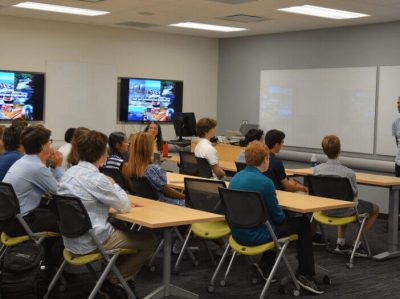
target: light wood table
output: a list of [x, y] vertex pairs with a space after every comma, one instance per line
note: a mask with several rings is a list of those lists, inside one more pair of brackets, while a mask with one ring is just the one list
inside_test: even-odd
[[[219, 160], [224, 161], [232, 161], [232, 162], [236, 161], [241, 151], [242, 151], [246, 148], [245, 147], [237, 146], [229, 144], [219, 143], [218, 143], [214, 145], [214, 147], [218, 153]], [[198, 142], [198, 140], [192, 140], [191, 146], [191, 150], [193, 153]], [[236, 167], [235, 170], [236, 172]]]
[[206, 212], [178, 206], [130, 195], [129, 197], [132, 203], [139, 206], [131, 209], [130, 213], [117, 213], [114, 209], [109, 212], [114, 217], [121, 220], [142, 225], [151, 228], [164, 228], [164, 247], [163, 270], [163, 285], [158, 288], [145, 297], [146, 299], [155, 298], [163, 298], [171, 295], [186, 298], [200, 298], [197, 294], [188, 291], [171, 284], [171, 227], [181, 225], [186, 225], [196, 223], [214, 221], [225, 221], [225, 216]]
[[[234, 161], [230, 161], [220, 160], [219, 163], [219, 165], [223, 170], [232, 172], [236, 172], [236, 166]], [[163, 161], [168, 161], [173, 162], [180, 163], [180, 159], [179, 155], [175, 154], [172, 155], [168, 157], [163, 157]]]
[[[356, 172], [356, 180], [358, 184], [365, 185], [387, 188], [389, 189], [389, 214], [388, 237], [388, 251], [380, 253], [374, 256], [374, 259], [379, 260], [383, 260], [391, 258], [399, 257], [400, 253], [398, 241], [398, 226], [399, 202], [400, 178], [390, 176], [378, 175]], [[286, 173], [289, 175], [297, 175], [304, 176], [312, 174], [312, 168], [304, 168], [302, 169], [286, 169]]]
[[[277, 190], [277, 196], [279, 205], [284, 209], [294, 212], [303, 213], [307, 213], [319, 211], [336, 209], [341, 208], [353, 207], [354, 203], [352, 202], [332, 199], [304, 194], [283, 191]], [[167, 181], [170, 186], [174, 188], [184, 190], [184, 177], [195, 178], [199, 177], [167, 172]], [[226, 182], [227, 186], [229, 186], [229, 182]]]

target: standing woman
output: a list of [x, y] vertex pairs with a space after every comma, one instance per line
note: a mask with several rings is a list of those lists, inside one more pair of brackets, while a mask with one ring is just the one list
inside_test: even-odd
[[163, 149], [163, 143], [164, 143], [162, 135], [161, 127], [158, 122], [150, 122], [146, 127], [144, 131], [145, 132], [149, 133], [155, 138], [154, 151], [155, 152], [162, 153]]
[[[133, 176], [140, 177], [146, 177], [158, 193], [160, 201], [183, 206], [185, 205], [184, 198], [185, 200], [185, 195], [173, 189], [167, 185], [167, 179], [165, 171], [157, 164], [152, 164], [155, 140], [151, 134], [144, 132], [138, 132], [134, 137], [130, 146], [130, 157], [128, 162], [123, 165], [122, 172], [129, 186]], [[134, 193], [133, 187], [130, 186], [131, 191]]]

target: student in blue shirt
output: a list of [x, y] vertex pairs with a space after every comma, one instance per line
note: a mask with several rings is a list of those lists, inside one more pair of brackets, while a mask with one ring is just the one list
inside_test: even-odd
[[24, 151], [23, 147], [20, 143], [20, 138], [21, 132], [23, 128], [19, 127], [11, 126], [4, 130], [3, 139], [4, 147], [6, 151], [0, 155], [0, 180], [2, 181], [10, 167], [18, 160], [23, 156]]
[[[298, 234], [298, 240], [296, 241], [297, 255], [299, 266], [299, 274], [297, 278], [300, 285], [305, 289], [316, 294], [322, 294], [322, 292], [314, 281], [315, 272], [310, 223], [308, 218], [304, 217], [286, 218], [285, 214], [278, 204], [274, 183], [262, 173], [268, 169], [269, 163], [269, 151], [265, 144], [259, 141], [253, 141], [245, 148], [245, 158], [247, 167], [235, 175], [230, 182], [229, 188], [234, 189], [259, 192], [267, 208], [271, 224], [278, 238], [285, 237], [294, 234]], [[273, 241], [267, 229], [264, 225], [257, 228], [249, 229], [238, 229], [231, 226], [231, 233], [235, 240], [244, 245], [254, 246]], [[263, 255], [260, 263], [254, 265], [261, 275], [266, 279], [275, 258], [275, 253], [271, 251], [267, 251]]]

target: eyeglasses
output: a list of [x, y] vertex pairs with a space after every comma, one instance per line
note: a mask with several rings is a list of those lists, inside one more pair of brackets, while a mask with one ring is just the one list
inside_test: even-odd
[[53, 139], [49, 139], [48, 143], [51, 144], [53, 143]]

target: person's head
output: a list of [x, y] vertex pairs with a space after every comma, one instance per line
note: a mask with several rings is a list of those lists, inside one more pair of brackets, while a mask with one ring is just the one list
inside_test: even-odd
[[246, 134], [244, 140], [241, 141], [240, 145], [243, 146], [247, 146], [250, 142], [258, 140], [258, 141], [261, 140], [261, 139], [263, 135], [263, 130], [252, 128], [254, 129], [250, 129]]
[[265, 136], [265, 142], [269, 149], [274, 152], [277, 153], [280, 151], [283, 145], [284, 141], [285, 135], [282, 131], [274, 129], [272, 129], [267, 132]]
[[114, 132], [109, 135], [108, 142], [110, 154], [121, 155], [127, 153], [129, 147], [129, 143], [125, 134], [126, 133], [120, 132]]
[[262, 142], [257, 140], [249, 143], [245, 149], [245, 160], [247, 165], [261, 168], [261, 171], [265, 171], [268, 170], [269, 162], [269, 150], [267, 146]]
[[19, 149], [20, 149], [21, 141], [21, 137], [22, 127], [20, 127], [10, 126], [4, 130], [3, 137], [4, 146], [5, 150], [10, 151], [15, 151]]
[[399, 113], [400, 111], [400, 95], [397, 100], [397, 107]]
[[18, 119], [13, 119], [11, 125], [12, 126], [16, 127], [18, 126], [22, 127], [23, 130], [24, 128], [28, 127], [28, 122], [21, 118], [16, 118]]
[[106, 135], [100, 132], [93, 130], [87, 131], [79, 135], [76, 140], [76, 145], [78, 154], [80, 161], [86, 161], [96, 165], [98, 167], [102, 165], [106, 162], [107, 158], [107, 143], [108, 139]]
[[138, 176], [142, 176], [148, 165], [152, 162], [154, 151], [154, 141], [155, 143], [154, 137], [150, 134], [146, 132], [140, 132], [135, 134], [131, 140], [129, 160], [127, 164], [127, 176], [130, 177], [133, 175]]
[[145, 128], [144, 132], [147, 132], [154, 136], [154, 139], [155, 137], [157, 143], [157, 147], [158, 151], [162, 151], [163, 141], [162, 132], [160, 124], [157, 122], [149, 122]]
[[82, 127], [78, 127], [74, 132], [71, 142], [71, 150], [67, 160], [69, 164], [74, 165], [78, 164], [79, 160], [79, 156], [78, 154], [76, 141], [79, 137], [81, 135], [90, 131], [88, 128]]
[[64, 137], [64, 141], [67, 143], [71, 143], [71, 141], [73, 137], [74, 131], [75, 133], [76, 128], [68, 128], [65, 133]]
[[328, 157], [330, 159], [336, 159], [339, 155], [341, 151], [341, 147], [340, 140], [336, 135], [328, 135], [323, 138], [321, 145], [324, 152]]
[[34, 125], [25, 128], [21, 134], [21, 143], [25, 149], [25, 153], [29, 155], [38, 155], [42, 161], [47, 161], [51, 154], [53, 150], [51, 145], [52, 141], [50, 138], [51, 134], [51, 131], [47, 129], [42, 125]]
[[209, 139], [215, 136], [216, 131], [217, 121], [213, 119], [209, 118], [202, 118], [197, 122], [196, 127], [196, 132], [199, 137]]

